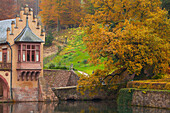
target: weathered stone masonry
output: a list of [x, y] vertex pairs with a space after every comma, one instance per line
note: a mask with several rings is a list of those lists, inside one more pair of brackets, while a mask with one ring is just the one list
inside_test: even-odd
[[160, 90], [144, 89], [127, 88], [124, 88], [119, 91], [118, 102], [118, 104], [123, 105], [130, 105], [141, 106], [150, 107], [163, 108], [170, 109], [170, 92], [167, 90]]

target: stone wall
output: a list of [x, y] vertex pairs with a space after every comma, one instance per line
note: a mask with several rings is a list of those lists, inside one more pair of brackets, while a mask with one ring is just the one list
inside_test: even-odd
[[38, 88], [31, 88], [25, 87], [27, 88], [23, 88], [19, 87], [21, 88], [13, 88], [13, 97], [14, 101], [38, 101]]
[[76, 86], [68, 86], [70, 87], [66, 87], [52, 88], [52, 89], [57, 97], [61, 100], [93, 100], [98, 99], [102, 100], [111, 99], [115, 99], [117, 96], [116, 90], [111, 92], [99, 92], [97, 95], [93, 96], [89, 96], [89, 92], [87, 90], [84, 95], [81, 95], [80, 92], [77, 91], [76, 88], [77, 90]]
[[136, 90], [133, 94], [132, 105], [145, 106], [155, 107], [164, 108], [170, 108], [170, 92], [166, 91], [154, 91]]
[[53, 91], [52, 91], [50, 86], [47, 83], [43, 77], [40, 77], [39, 80], [38, 87], [36, 88], [23, 87], [13, 88], [13, 97], [14, 101], [18, 101], [16, 102], [21, 101], [58, 101], [58, 99], [55, 95]]
[[50, 101], [58, 101], [58, 98], [57, 97], [51, 89], [51, 87], [47, 84], [46, 80], [42, 77], [40, 77], [39, 80], [39, 97], [38, 95], [39, 99], [37, 100], [42, 101], [47, 101], [45, 102]]
[[119, 91], [118, 102], [118, 104], [123, 105], [128, 105], [143, 106], [150, 107], [165, 108], [170, 109], [170, 91], [168, 90], [156, 90], [140, 89], [128, 88], [124, 88]]

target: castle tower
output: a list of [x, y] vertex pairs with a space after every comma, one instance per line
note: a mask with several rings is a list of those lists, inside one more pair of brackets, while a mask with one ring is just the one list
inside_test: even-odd
[[43, 45], [45, 41], [45, 33], [44, 31], [39, 24], [38, 19], [33, 14], [33, 9], [29, 8], [27, 4], [24, 8], [21, 8], [20, 15], [17, 15], [15, 19], [12, 19], [0, 21], [0, 75], [0, 99], [12, 99], [16, 101], [38, 101], [38, 94], [40, 93], [38, 87], [38, 78], [43, 76]]

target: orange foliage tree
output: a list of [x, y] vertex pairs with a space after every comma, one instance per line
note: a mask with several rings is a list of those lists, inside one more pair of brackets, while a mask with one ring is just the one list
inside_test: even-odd
[[72, 27], [76, 25], [78, 25], [80, 24], [80, 20], [83, 16], [81, 4], [82, 3], [78, 0], [42, 0], [40, 4], [40, 7], [42, 11], [40, 13], [42, 20], [43, 23], [47, 26], [55, 23], [56, 24], [57, 24], [59, 30], [60, 28], [60, 24], [62, 25], [66, 25], [70, 27]]
[[81, 77], [79, 83], [79, 90], [87, 90], [95, 91], [101, 88], [103, 83], [110, 85], [116, 83], [120, 83], [122, 77], [122, 73], [127, 72], [130, 74], [140, 75], [142, 73], [146, 70], [152, 68], [152, 73], [154, 74], [165, 73], [170, 63], [170, 21], [167, 16], [168, 16], [168, 12], [166, 10], [162, 10], [160, 0], [91, 0], [95, 8], [95, 12], [94, 15], [88, 14], [83, 21], [84, 29], [87, 35], [84, 39], [88, 51], [94, 63], [101, 63], [99, 59], [104, 59], [105, 68], [102, 70], [96, 70], [94, 74], [93, 74], [88, 77]]
[[14, 18], [14, 17], [16, 13], [15, 9], [16, 11], [16, 6], [14, 0], [1, 0], [0, 3], [0, 20], [9, 19]]

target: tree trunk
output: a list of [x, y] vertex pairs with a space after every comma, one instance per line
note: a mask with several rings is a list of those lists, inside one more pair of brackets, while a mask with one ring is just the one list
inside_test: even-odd
[[60, 21], [58, 16], [57, 28], [57, 32], [61, 31], [60, 30], [61, 25], [60, 27]]

